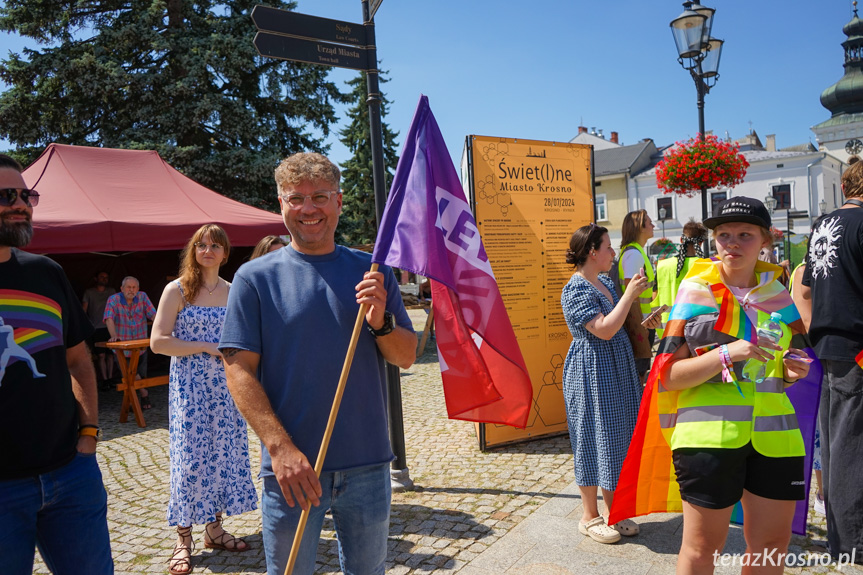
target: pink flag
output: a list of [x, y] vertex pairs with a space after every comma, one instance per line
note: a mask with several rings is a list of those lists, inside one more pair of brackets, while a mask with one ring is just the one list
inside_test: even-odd
[[431, 278], [438, 352], [449, 418], [525, 427], [530, 413], [533, 392], [528, 373], [471, 211], [426, 97], [422, 96], [405, 142], [376, 241], [373, 260]]

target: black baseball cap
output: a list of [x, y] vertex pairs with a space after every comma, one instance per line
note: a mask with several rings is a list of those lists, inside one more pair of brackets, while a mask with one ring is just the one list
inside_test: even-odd
[[760, 200], [743, 196], [738, 196], [727, 199], [719, 203], [715, 210], [716, 215], [703, 221], [704, 225], [711, 230], [722, 224], [736, 222], [751, 223], [765, 228], [769, 230], [772, 224], [770, 213]]

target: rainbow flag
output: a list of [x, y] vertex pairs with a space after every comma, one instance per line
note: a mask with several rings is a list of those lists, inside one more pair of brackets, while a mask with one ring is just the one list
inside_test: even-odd
[[[684, 330], [687, 320], [702, 314], [719, 312], [715, 329], [732, 336], [757, 341], [753, 327], [757, 320], [757, 309], [767, 313], [779, 312], [793, 333], [803, 333], [804, 326], [787, 290], [778, 280], [782, 272], [780, 266], [758, 261], [755, 270], [759, 284], [751, 290], [743, 306], [721, 281], [717, 260], [700, 259], [696, 261], [681, 284], [645, 388], [635, 429], [626, 458], [623, 464], [609, 519], [610, 524], [632, 517], [657, 512], [682, 512], [682, 503], [672, 461], [672, 452], [660, 425], [658, 402], [661, 383], [660, 374], [680, 346], [685, 344]], [[662, 389], [664, 393], [673, 394], [677, 392]]]
[[743, 310], [743, 308], [729, 289], [723, 283], [711, 285], [710, 287], [719, 306], [719, 315], [717, 319], [716, 330], [732, 335], [738, 338], [753, 342], [757, 342], [757, 334], [755, 326]]

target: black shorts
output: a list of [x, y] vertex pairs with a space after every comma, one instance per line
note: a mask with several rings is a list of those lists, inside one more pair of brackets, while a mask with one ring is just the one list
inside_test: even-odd
[[681, 448], [673, 451], [673, 461], [682, 499], [694, 505], [711, 509], [723, 509], [731, 506], [741, 499], [744, 489], [758, 496], [775, 500], [802, 500], [806, 498], [804, 476], [804, 457], [768, 457], [758, 453], [749, 443], [743, 447], [735, 449], [707, 448]]

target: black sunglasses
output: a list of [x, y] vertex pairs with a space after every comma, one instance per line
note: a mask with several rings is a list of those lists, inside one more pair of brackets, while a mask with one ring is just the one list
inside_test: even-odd
[[8, 207], [13, 205], [17, 200], [19, 196], [25, 204], [31, 207], [34, 207], [38, 205], [40, 194], [34, 190], [26, 189], [7, 188], [3, 189], [0, 189], [0, 206]]

